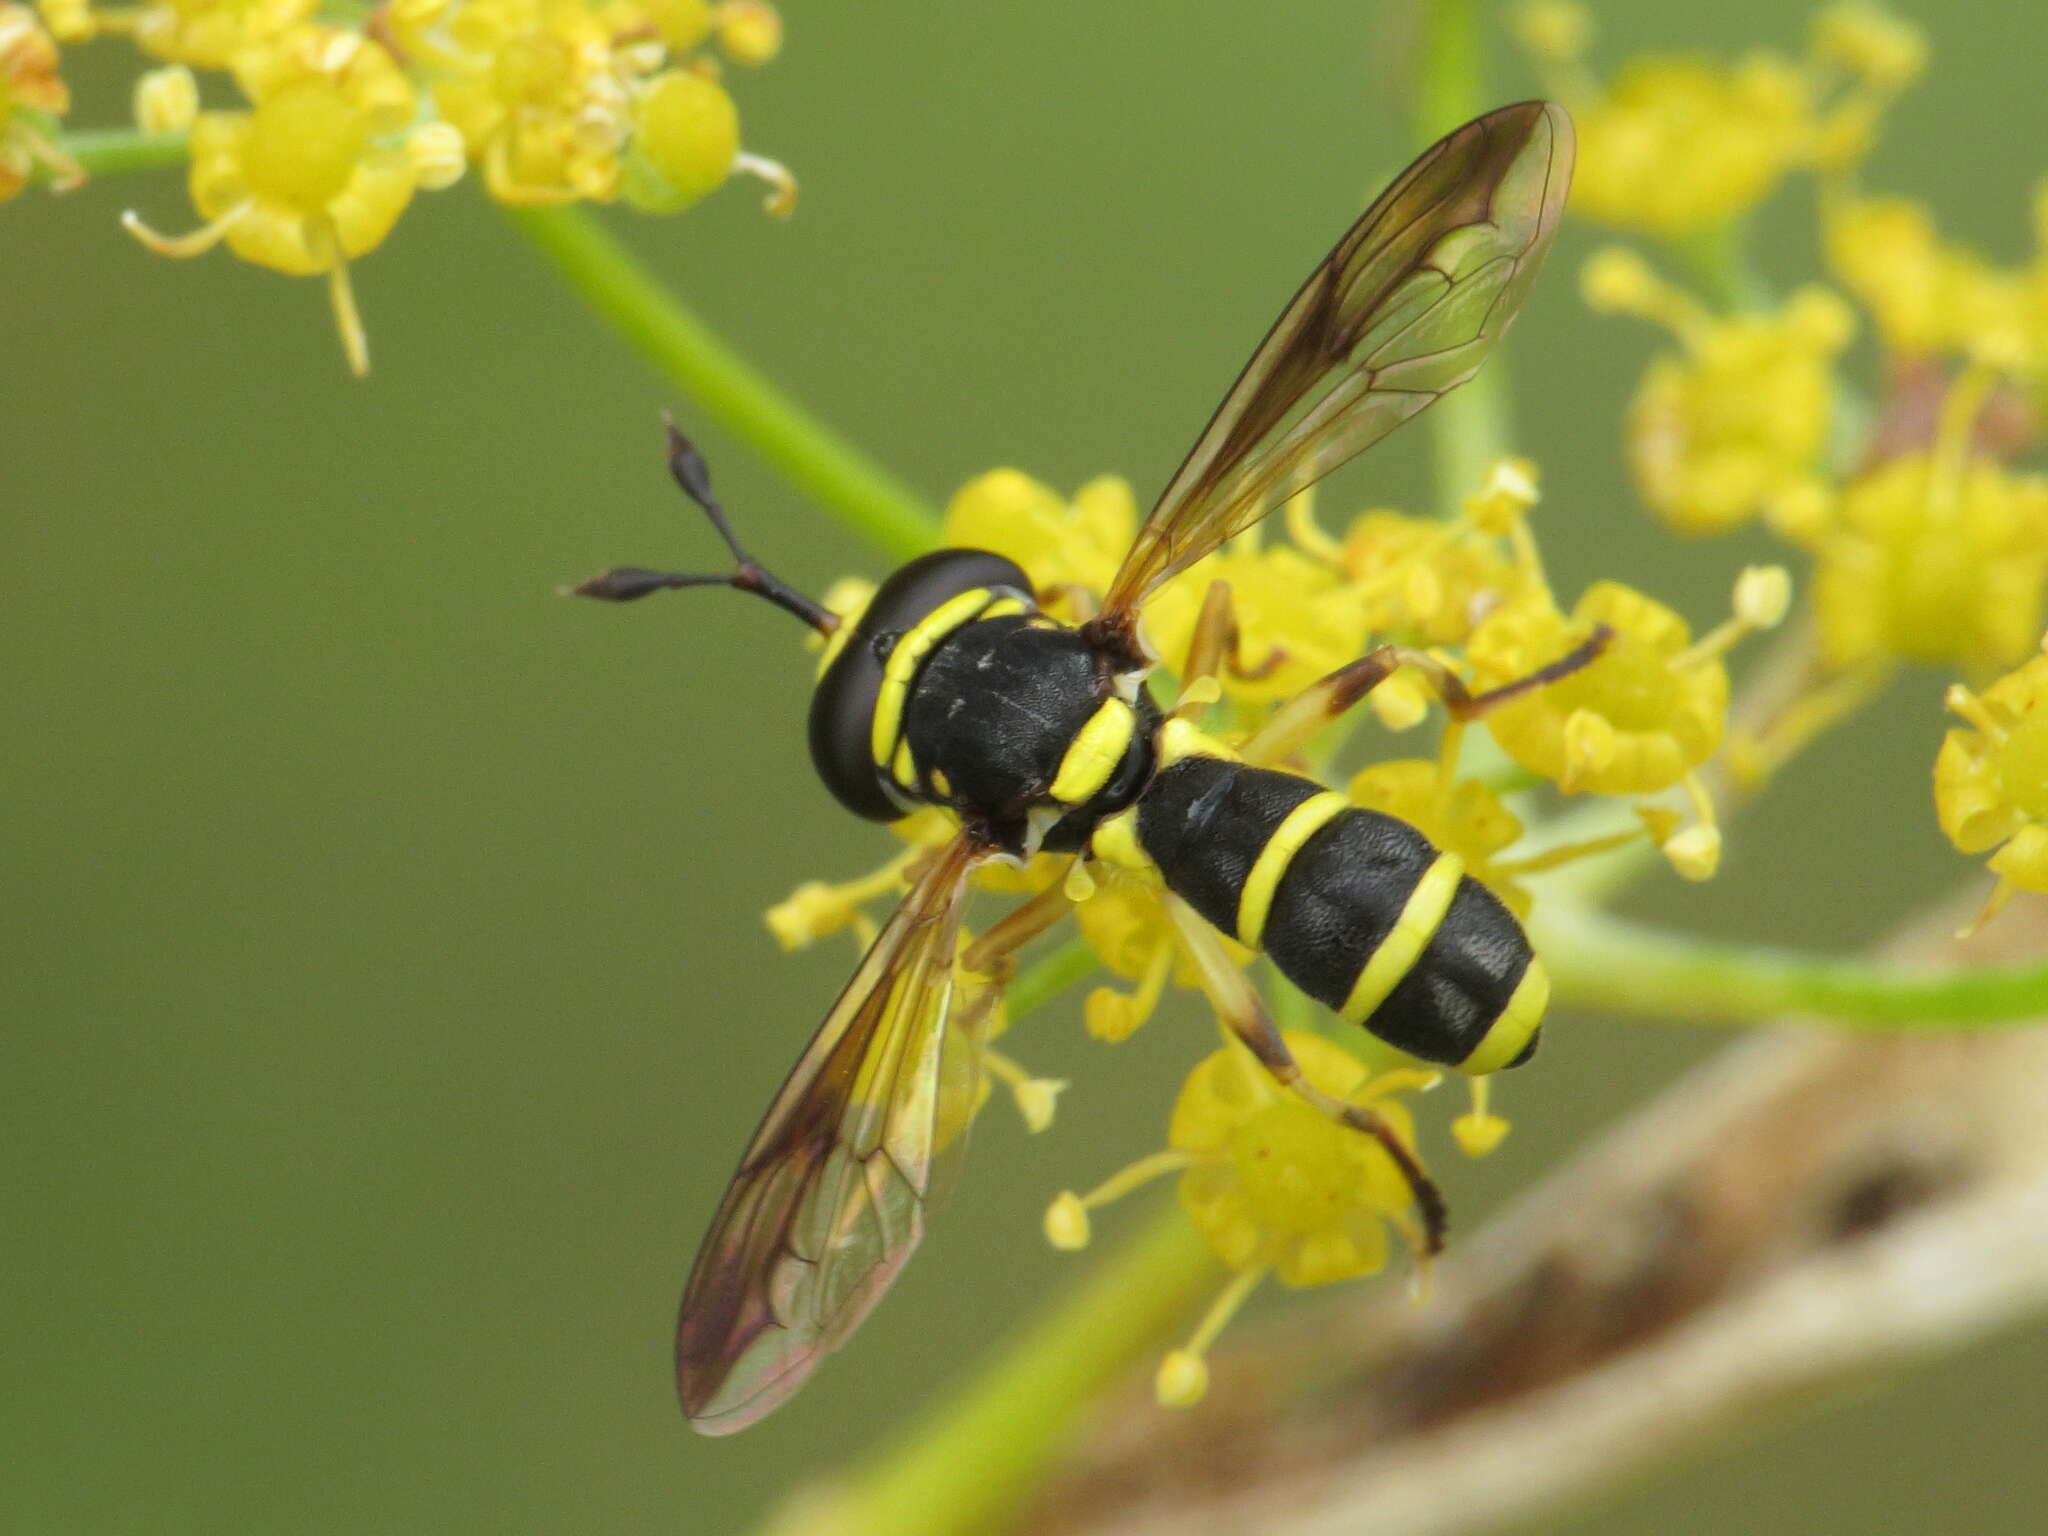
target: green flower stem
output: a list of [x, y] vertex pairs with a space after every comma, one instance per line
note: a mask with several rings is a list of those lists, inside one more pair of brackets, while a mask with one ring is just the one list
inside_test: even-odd
[[1048, 1003], [1099, 969], [1100, 960], [1084, 939], [1075, 938], [1049, 953], [1019, 974], [1007, 990], [1005, 1012], [1013, 1023]]
[[1748, 224], [1744, 218], [1733, 217], [1718, 224], [1706, 226], [1671, 240], [1671, 248], [1682, 258], [1717, 310], [1730, 315], [1769, 309], [1774, 299], [1769, 288], [1753, 267], [1749, 257]]
[[[187, 159], [188, 143], [185, 134], [150, 135], [127, 129], [85, 130], [64, 134], [59, 147], [92, 177], [131, 174], [180, 165]], [[39, 179], [50, 179], [44, 167]]]
[[1122, 1378], [1219, 1284], [1222, 1272], [1175, 1204], [1155, 1211], [1144, 1228], [1098, 1262], [1071, 1292], [1024, 1326], [963, 1390], [823, 1500], [805, 1499], [793, 1529], [830, 1530], [842, 1536], [948, 1536], [1002, 1529], [1049, 1463], [1072, 1439], [1080, 1410]]
[[710, 417], [743, 441], [803, 493], [891, 557], [902, 561], [933, 548], [938, 541], [937, 517], [925, 503], [802, 408], [695, 316], [585, 208], [559, 206], [504, 208], [507, 219], [616, 332]]
[[[1410, 131], [1418, 151], [1493, 105], [1486, 96], [1484, 28], [1492, 22], [1491, 13], [1468, 0], [1418, 0], [1416, 20], [1418, 27], [1417, 85], [1412, 105]], [[1503, 357], [1498, 350], [1471, 380], [1430, 408], [1425, 416], [1432, 435], [1435, 486], [1441, 511], [1448, 516], [1482, 488], [1493, 464], [1509, 452], [1508, 376]]]
[[1556, 999], [1575, 1007], [1613, 1011], [1664, 1021], [1752, 1025], [1801, 1014], [1851, 1029], [1876, 1033], [1936, 1033], [1988, 1027], [2028, 1025], [2048, 1020], [2048, 962], [1989, 968], [1915, 968], [1857, 959], [1835, 959], [1758, 946], [1723, 944], [1657, 930], [1598, 913], [1574, 902], [1539, 901], [1531, 925], [1536, 944], [1553, 976]]

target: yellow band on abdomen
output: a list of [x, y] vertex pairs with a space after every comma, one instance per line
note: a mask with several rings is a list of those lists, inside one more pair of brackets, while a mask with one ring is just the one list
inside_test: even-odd
[[1420, 878], [1395, 923], [1363, 967], [1339, 1014], [1349, 1023], [1362, 1025], [1408, 974], [1439, 929], [1465, 871], [1462, 861], [1456, 853], [1442, 852]]
[[1541, 1025], [1551, 989], [1547, 973], [1539, 959], [1531, 955], [1519, 984], [1472, 1054], [1456, 1065], [1456, 1070], [1471, 1075], [1483, 1075], [1500, 1070], [1517, 1059]]
[[1259, 949], [1274, 894], [1283, 875], [1307, 839], [1350, 806], [1347, 797], [1335, 791], [1324, 791], [1307, 798], [1283, 819], [1261, 849], [1240, 893], [1236, 927], [1239, 941], [1252, 949]]

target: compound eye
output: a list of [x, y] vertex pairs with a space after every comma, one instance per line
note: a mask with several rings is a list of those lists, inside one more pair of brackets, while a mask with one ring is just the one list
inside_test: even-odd
[[809, 739], [814, 764], [828, 789], [848, 809], [869, 820], [896, 821], [907, 812], [883, 787], [883, 775], [872, 754], [873, 717], [881, 691], [887, 657], [906, 632], [948, 600], [978, 588], [999, 588], [1030, 599], [1033, 591], [1029, 576], [1011, 560], [986, 551], [948, 548], [911, 560], [885, 581], [861, 615], [855, 635], [841, 649], [817, 685], [810, 714]]

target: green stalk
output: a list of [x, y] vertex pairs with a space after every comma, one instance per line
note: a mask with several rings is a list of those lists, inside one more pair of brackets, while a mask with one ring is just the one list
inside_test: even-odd
[[1631, 1014], [1666, 1022], [1757, 1024], [1799, 1014], [1862, 1032], [1906, 1034], [2023, 1026], [2048, 1020], [2048, 962], [1989, 968], [1915, 968], [1857, 959], [1837, 959], [1757, 946], [1724, 944], [1661, 931], [1605, 915], [1568, 900], [1539, 901], [1532, 925], [1538, 948], [1554, 978], [1556, 999], [1575, 1007]]
[[892, 558], [905, 561], [934, 547], [939, 539], [936, 515], [924, 502], [798, 404], [701, 321], [585, 209], [573, 206], [503, 208], [507, 219], [619, 336], [705, 413], [746, 444], [802, 493]]
[[1084, 939], [1074, 938], [1046, 955], [1016, 977], [1007, 990], [1005, 1008], [1009, 1020], [1013, 1023], [1042, 1007], [1099, 969], [1101, 962]]
[[[1419, 150], [1497, 103], [1487, 100], [1484, 33], [1491, 16], [1470, 0], [1418, 0], [1418, 80], [1412, 104], [1410, 134]], [[1481, 489], [1493, 464], [1509, 452], [1508, 372], [1498, 349], [1475, 377], [1430, 408], [1425, 418], [1431, 432], [1435, 484], [1440, 510], [1448, 515]]]
[[[180, 165], [187, 159], [188, 143], [185, 134], [145, 134], [129, 129], [83, 130], [64, 134], [59, 147], [92, 177], [131, 174]], [[47, 168], [42, 169], [38, 179], [48, 180]]]
[[841, 1536], [950, 1536], [1004, 1529], [1049, 1462], [1072, 1438], [1080, 1410], [1129, 1373], [1161, 1337], [1217, 1286], [1220, 1270], [1175, 1204], [1158, 1210], [1141, 1231], [1096, 1265], [1072, 1292], [1023, 1327], [957, 1396], [917, 1424], [894, 1446], [823, 1499], [804, 1498], [794, 1525], [782, 1529], [831, 1530]]

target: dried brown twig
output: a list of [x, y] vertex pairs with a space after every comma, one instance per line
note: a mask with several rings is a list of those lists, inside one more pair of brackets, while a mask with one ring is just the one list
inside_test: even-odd
[[[1052, 1480], [1025, 1528], [1039, 1533], [1372, 1532], [1377, 1536], [1436, 1536], [1496, 1529], [1633, 1476], [1714, 1435], [1903, 1359], [1949, 1349], [2048, 1301], [2048, 1028], [1879, 1038], [1792, 1027], [1743, 1041], [1675, 1085], [1439, 1265], [1431, 1302], [1413, 1308], [1390, 1286], [1246, 1335], [1218, 1359], [1209, 1401], [1188, 1416], [1165, 1416], [1145, 1398], [1111, 1411]], [[2048, 937], [2037, 908], [2012, 912], [1967, 946], [1950, 937], [1968, 909], [1935, 912], [1892, 948], [1897, 958], [1988, 963], [2040, 953]]]

